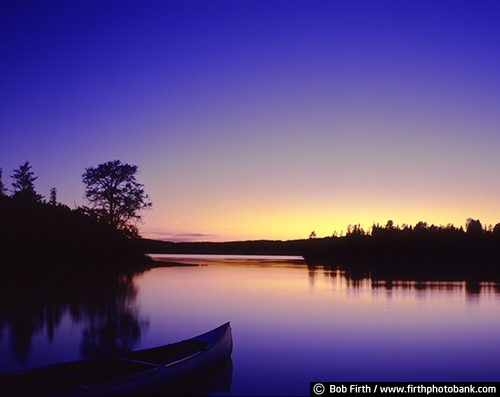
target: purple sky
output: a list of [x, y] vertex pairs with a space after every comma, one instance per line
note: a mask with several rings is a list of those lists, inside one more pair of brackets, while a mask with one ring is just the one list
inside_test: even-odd
[[4, 182], [10, 189], [13, 170], [29, 160], [37, 177], [36, 191], [48, 198], [50, 188], [57, 187], [59, 201], [72, 206], [85, 204], [81, 176], [85, 168], [116, 159], [140, 166], [139, 179], [153, 200], [153, 210], [144, 214], [143, 236], [178, 241], [306, 238], [313, 229], [319, 237], [346, 230], [348, 223], [366, 227], [392, 219], [396, 224], [421, 222], [463, 225], [467, 217], [478, 218], [485, 224], [500, 223], [500, 3], [496, 1], [34, 1], [2, 1], [0, 5], [0, 162]]

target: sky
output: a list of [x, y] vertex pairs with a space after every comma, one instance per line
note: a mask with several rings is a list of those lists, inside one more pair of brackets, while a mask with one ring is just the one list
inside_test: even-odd
[[307, 238], [312, 231], [319, 237], [345, 232], [348, 224], [360, 224], [365, 230], [375, 223], [415, 224], [420, 221], [438, 225], [464, 226], [467, 218], [479, 219], [484, 225], [500, 223], [500, 2], [479, 0], [407, 1], [258, 1], [173, 1], [77, 1], [43, 1], [3, 0], [0, 4], [0, 166], [5, 186], [11, 188], [13, 170], [28, 160], [36, 177], [35, 190], [48, 199], [51, 188], [56, 187], [58, 200], [72, 207], [86, 205], [82, 175], [86, 168], [117, 159], [139, 167], [137, 178], [151, 198], [154, 209], [145, 212], [140, 230], [144, 237], [175, 241], [285, 240]]

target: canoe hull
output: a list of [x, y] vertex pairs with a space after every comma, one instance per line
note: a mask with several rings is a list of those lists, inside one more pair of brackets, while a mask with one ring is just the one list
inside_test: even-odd
[[230, 324], [226, 323], [218, 328], [193, 338], [169, 345], [112, 356], [53, 365], [0, 376], [0, 390], [8, 391], [9, 395], [42, 395], [65, 396], [109, 395], [125, 395], [141, 393], [160, 388], [163, 394], [178, 394], [183, 386], [205, 378], [225, 365], [230, 360], [233, 344]]
[[[182, 389], [183, 385], [191, 381], [196, 382], [200, 374], [214, 372], [229, 360], [233, 349], [231, 329], [229, 323], [205, 334], [192, 339], [195, 340], [206, 341], [213, 340], [214, 336], [220, 334], [219, 338], [205, 350], [200, 352], [193, 356], [185, 358], [181, 361], [169, 364], [151, 374], [146, 374], [141, 378], [138, 376], [136, 380], [132, 378], [124, 384], [123, 380], [119, 383], [112, 384], [111, 387], [104, 391], [103, 395], [122, 395], [132, 393], [132, 394], [149, 389], [155, 389], [161, 386], [167, 394], [177, 394], [178, 390]], [[218, 331], [224, 326], [224, 331], [222, 334]]]

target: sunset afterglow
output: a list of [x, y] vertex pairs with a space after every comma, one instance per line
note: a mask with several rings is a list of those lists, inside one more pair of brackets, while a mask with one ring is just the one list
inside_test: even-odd
[[500, 6], [497, 2], [449, 1], [394, 2], [390, 1], [134, 1], [54, 1], [34, 2], [4, 1], [0, 7], [1, 32], [0, 161], [3, 183], [10, 189], [12, 171], [28, 159], [37, 178], [35, 185], [37, 192], [48, 198], [50, 189], [56, 187], [59, 201], [72, 207], [84, 205], [82, 175], [86, 167], [116, 159], [139, 166], [138, 178], [153, 201], [153, 209], [144, 213], [142, 236], [172, 241], [284, 240], [306, 238], [314, 230], [319, 237], [345, 232], [348, 224], [359, 224], [366, 230], [375, 223], [414, 224], [422, 220], [430, 224], [464, 226], [466, 218], [478, 219], [485, 225], [500, 223], [500, 50]]

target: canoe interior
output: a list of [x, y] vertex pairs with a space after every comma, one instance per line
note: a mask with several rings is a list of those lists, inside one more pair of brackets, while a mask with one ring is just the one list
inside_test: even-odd
[[190, 356], [197, 352], [205, 349], [211, 342], [193, 340], [185, 341], [161, 347], [138, 351], [132, 352], [126, 354], [120, 355], [121, 358], [129, 360], [134, 360], [151, 364], [162, 365], [166, 365]]

